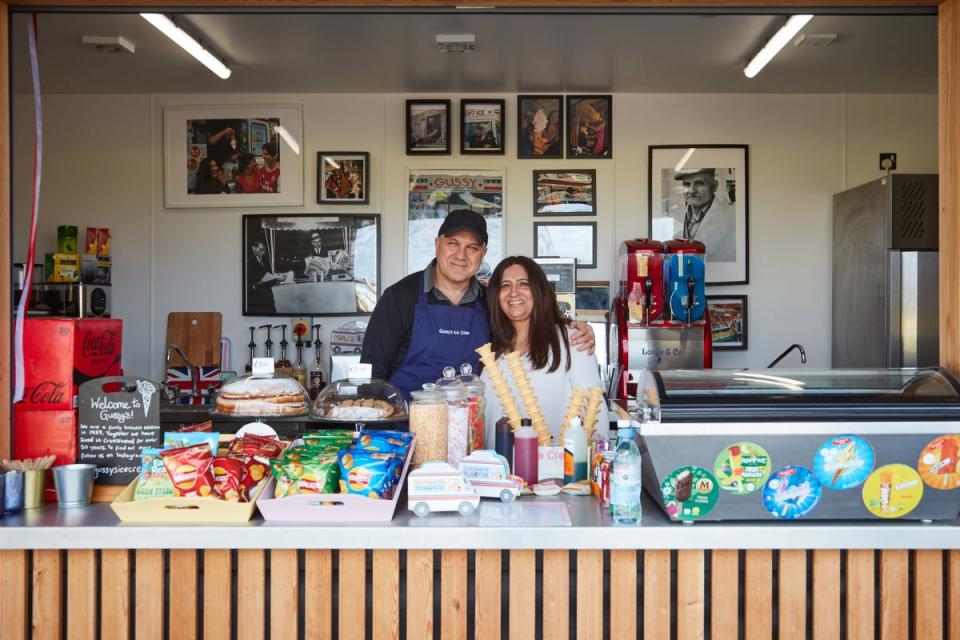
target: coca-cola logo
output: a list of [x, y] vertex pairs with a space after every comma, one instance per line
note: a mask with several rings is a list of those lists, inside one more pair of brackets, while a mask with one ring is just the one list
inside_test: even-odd
[[58, 383], [51, 381], [44, 381], [29, 389], [26, 395], [28, 401], [32, 404], [59, 404], [65, 401], [65, 383]]
[[85, 335], [82, 345], [82, 354], [84, 358], [112, 355], [117, 352], [117, 332], [109, 329], [99, 334], [89, 333]]

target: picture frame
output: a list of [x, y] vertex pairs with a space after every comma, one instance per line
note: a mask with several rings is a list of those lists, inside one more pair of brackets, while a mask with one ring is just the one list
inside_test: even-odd
[[611, 305], [610, 290], [610, 281], [577, 281], [576, 286], [576, 313], [577, 319], [586, 322], [606, 322]]
[[533, 170], [533, 179], [534, 217], [550, 216], [589, 216], [596, 215], [596, 170], [590, 169], [580, 170], [570, 169], [568, 170]]
[[370, 315], [380, 295], [380, 248], [381, 244], [380, 215], [375, 213], [355, 214], [310, 214], [249, 214], [242, 216], [242, 311], [245, 316], [337, 316]]
[[[253, 105], [195, 106], [168, 106], [163, 109], [164, 203], [165, 208], [261, 207], [266, 206], [302, 206], [304, 202], [302, 145], [303, 141], [302, 105]], [[247, 170], [240, 169], [240, 162], [246, 162]]]
[[406, 104], [406, 155], [451, 155], [451, 101], [447, 99], [407, 99]]
[[369, 205], [370, 166], [370, 152], [333, 152], [319, 151], [317, 155], [317, 204]]
[[706, 299], [711, 321], [711, 333], [714, 350], [748, 350], [747, 313], [747, 295], [707, 295]]
[[571, 159], [609, 159], [613, 157], [613, 104], [612, 95], [567, 95], [566, 100], [566, 111], [567, 115], [566, 126], [566, 158]]
[[464, 155], [504, 155], [506, 143], [505, 101], [501, 99], [461, 99], [460, 104], [460, 153]]
[[[650, 146], [648, 150], [648, 234], [653, 240], [690, 239], [700, 241], [706, 245], [706, 284], [712, 286], [749, 284], [749, 162], [747, 145], [687, 145]], [[698, 215], [698, 207], [705, 210]]]
[[518, 134], [517, 159], [562, 159], [564, 148], [564, 114], [563, 95], [517, 95], [517, 130]]
[[577, 269], [596, 269], [597, 241], [596, 236], [597, 222], [534, 222], [534, 258], [555, 257], [572, 257], [577, 259]]

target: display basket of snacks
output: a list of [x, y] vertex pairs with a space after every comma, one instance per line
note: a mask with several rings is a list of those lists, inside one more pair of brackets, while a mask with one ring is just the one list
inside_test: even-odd
[[402, 422], [408, 420], [407, 405], [402, 393], [394, 386], [384, 380], [365, 378], [348, 378], [339, 380], [327, 386], [318, 394], [311, 407], [311, 417], [327, 422], [358, 424], [386, 424]]
[[271, 480], [257, 500], [257, 506], [266, 521], [327, 523], [388, 522], [393, 518], [405, 481], [415, 446], [414, 435], [405, 432], [361, 430], [355, 439], [353, 430], [330, 430], [306, 435], [271, 464]]
[[294, 378], [280, 374], [257, 375], [247, 375], [234, 378], [225, 383], [216, 394], [212, 414], [220, 416], [272, 417], [294, 417], [303, 416], [308, 413], [309, 396], [303, 386]]
[[183, 524], [212, 524], [241, 523], [249, 521], [255, 511], [256, 501], [268, 484], [270, 462], [282, 453], [285, 444], [273, 437], [247, 434], [240, 437], [226, 436], [221, 440], [217, 433], [202, 432], [188, 433], [164, 433], [164, 449], [144, 449], [140, 475], [110, 504], [120, 521], [128, 523]]

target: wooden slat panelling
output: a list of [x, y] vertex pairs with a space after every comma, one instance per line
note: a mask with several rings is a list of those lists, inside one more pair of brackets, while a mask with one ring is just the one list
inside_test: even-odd
[[434, 623], [433, 616], [433, 575], [434, 571], [433, 552], [429, 550], [408, 550], [407, 555], [407, 576], [406, 637], [411, 640], [432, 640]]
[[[501, 636], [501, 578], [502, 566], [500, 549], [492, 550], [477, 550], [475, 557], [475, 623], [474, 632], [476, 640], [499, 640]], [[544, 600], [546, 609], [546, 597]]]
[[[943, 640], [943, 553], [939, 550], [916, 550], [914, 557], [914, 640]], [[960, 606], [956, 601], [954, 606]]]
[[[637, 580], [637, 552], [633, 550], [611, 550], [610, 555], [610, 632], [611, 640], [634, 640], [637, 636], [638, 605]], [[546, 588], [546, 572], [545, 574], [545, 590]], [[565, 638], [568, 636], [552, 636]]]
[[603, 552], [599, 550], [578, 550], [577, 555], [577, 628], [576, 637], [580, 640], [600, 640], [603, 636], [603, 621], [604, 617], [603, 598], [604, 593], [603, 576]]
[[306, 640], [326, 640], [332, 636], [332, 600], [329, 596], [332, 592], [333, 587], [332, 568], [332, 552], [328, 550], [306, 550], [305, 554], [304, 567], [304, 580], [305, 602], [304, 619], [304, 631]]
[[96, 639], [97, 597], [97, 561], [95, 551], [91, 549], [67, 550], [67, 591], [68, 597], [66, 602], [67, 616], [67, 627], [71, 640]]
[[813, 615], [812, 628], [814, 640], [834, 640], [840, 637], [840, 551], [827, 549], [813, 551]]
[[443, 550], [441, 554], [441, 603], [440, 607], [441, 623], [441, 637], [445, 639], [465, 639], [467, 635], [467, 552], [463, 550]]
[[739, 589], [732, 586], [739, 583], [739, 563], [738, 550], [713, 550], [711, 564], [711, 634], [712, 640], [737, 640], [738, 636], [739, 600]]
[[954, 550], [949, 552], [949, 566], [947, 602], [952, 603], [948, 610], [948, 622], [949, 628], [947, 636], [949, 640], [960, 640], [960, 606], [954, 606], [954, 603], [960, 602], [960, 551]]
[[939, 177], [939, 335], [940, 365], [949, 369], [955, 374], [960, 374], [960, 0], [944, 0], [938, 6], [938, 47]]
[[33, 600], [32, 621], [32, 634], [34, 639], [41, 640], [60, 638], [62, 585], [61, 581], [61, 552], [57, 550], [38, 550], [33, 552], [33, 573], [32, 596]]
[[[26, 637], [28, 629], [27, 614], [27, 596], [29, 592], [27, 552], [20, 550], [1, 550], [0, 555], [0, 627], [11, 640], [19, 640]], [[7, 91], [5, 86], [2, 90]]]
[[135, 618], [135, 639], [140, 640], [163, 640], [164, 622], [163, 617], [164, 571], [163, 552], [158, 549], [144, 549], [135, 551], [135, 564], [134, 568], [135, 578], [135, 602], [134, 606]]
[[340, 640], [364, 640], [364, 625], [357, 622], [365, 620], [366, 607], [365, 598], [359, 596], [366, 593], [366, 566], [365, 551], [352, 549], [338, 551], [338, 588], [340, 593], [338, 616], [339, 623], [338, 632]]
[[130, 552], [126, 550], [102, 550], [101, 556], [100, 606], [101, 628], [110, 630], [110, 637], [116, 640], [127, 640], [130, 636], [129, 630], [131, 621], [130, 593]]
[[671, 582], [671, 571], [670, 550], [644, 550], [643, 555], [643, 640], [670, 640]]
[[880, 604], [881, 608], [880, 623], [880, 640], [901, 640], [908, 637], [908, 605], [909, 601], [908, 586], [908, 552], [904, 550], [886, 550], [881, 553], [881, 583]]
[[807, 581], [807, 555], [805, 550], [782, 550], [779, 554], [779, 562], [778, 566], [779, 576], [778, 582], [779, 596], [778, 600], [779, 616], [779, 631], [778, 640], [806, 640], [806, 627], [807, 597], [806, 589]]
[[875, 571], [874, 552], [870, 550], [851, 550], [847, 552], [846, 571], [847, 576], [846, 587], [846, 614], [847, 640], [873, 640], [875, 636], [874, 611], [876, 606], [875, 599]]
[[400, 606], [399, 573], [399, 550], [373, 550], [372, 609], [373, 640], [381, 640], [399, 638]]
[[[270, 638], [296, 638], [298, 631], [298, 620], [299, 572], [297, 551], [290, 549], [276, 549], [270, 551]], [[314, 601], [304, 600], [312, 606]]]
[[704, 622], [705, 610], [704, 593], [705, 581], [704, 573], [705, 565], [703, 550], [679, 550], [677, 556], [677, 640], [692, 640], [704, 638], [705, 627]]
[[262, 639], [266, 634], [265, 617], [265, 587], [267, 583], [266, 574], [265, 551], [260, 549], [240, 549], [237, 553], [237, 610], [234, 617], [236, 621], [236, 634], [237, 640], [248, 640]]
[[230, 629], [233, 625], [233, 616], [229, 604], [230, 600], [224, 598], [224, 594], [229, 594], [230, 590], [227, 585], [231, 585], [232, 566], [231, 551], [224, 549], [203, 550], [203, 584], [204, 600], [206, 604], [219, 602], [222, 606], [205, 606], [203, 618], [203, 637], [208, 638], [214, 638], [223, 633], [223, 629]]
[[509, 638], [533, 638], [535, 634], [536, 618], [536, 581], [535, 550], [512, 550], [509, 555]]
[[749, 550], [745, 552], [744, 585], [745, 612], [744, 628], [746, 640], [766, 640], [772, 638], [772, 552], [768, 550]]
[[168, 618], [167, 622], [170, 640], [195, 640], [198, 636], [199, 621], [197, 613], [198, 595], [197, 587], [198, 579], [198, 569], [197, 550], [176, 549], [169, 552], [169, 597]]
[[569, 575], [569, 552], [565, 550], [544, 550], [543, 555], [542, 619], [543, 638], [568, 638], [570, 627], [569, 620], [570, 616], [569, 597], [570, 582]]

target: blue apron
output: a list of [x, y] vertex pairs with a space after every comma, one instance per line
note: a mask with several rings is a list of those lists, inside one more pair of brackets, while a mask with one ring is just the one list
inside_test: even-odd
[[415, 309], [412, 335], [404, 360], [396, 371], [389, 377], [389, 382], [402, 391], [408, 401], [411, 391], [420, 390], [425, 382], [434, 382], [442, 376], [442, 370], [449, 365], [458, 368], [464, 362], [471, 364], [475, 373], [479, 367], [479, 356], [474, 350], [490, 340], [486, 305], [480, 297], [473, 306], [441, 305], [428, 303], [421, 274], [418, 298]]

